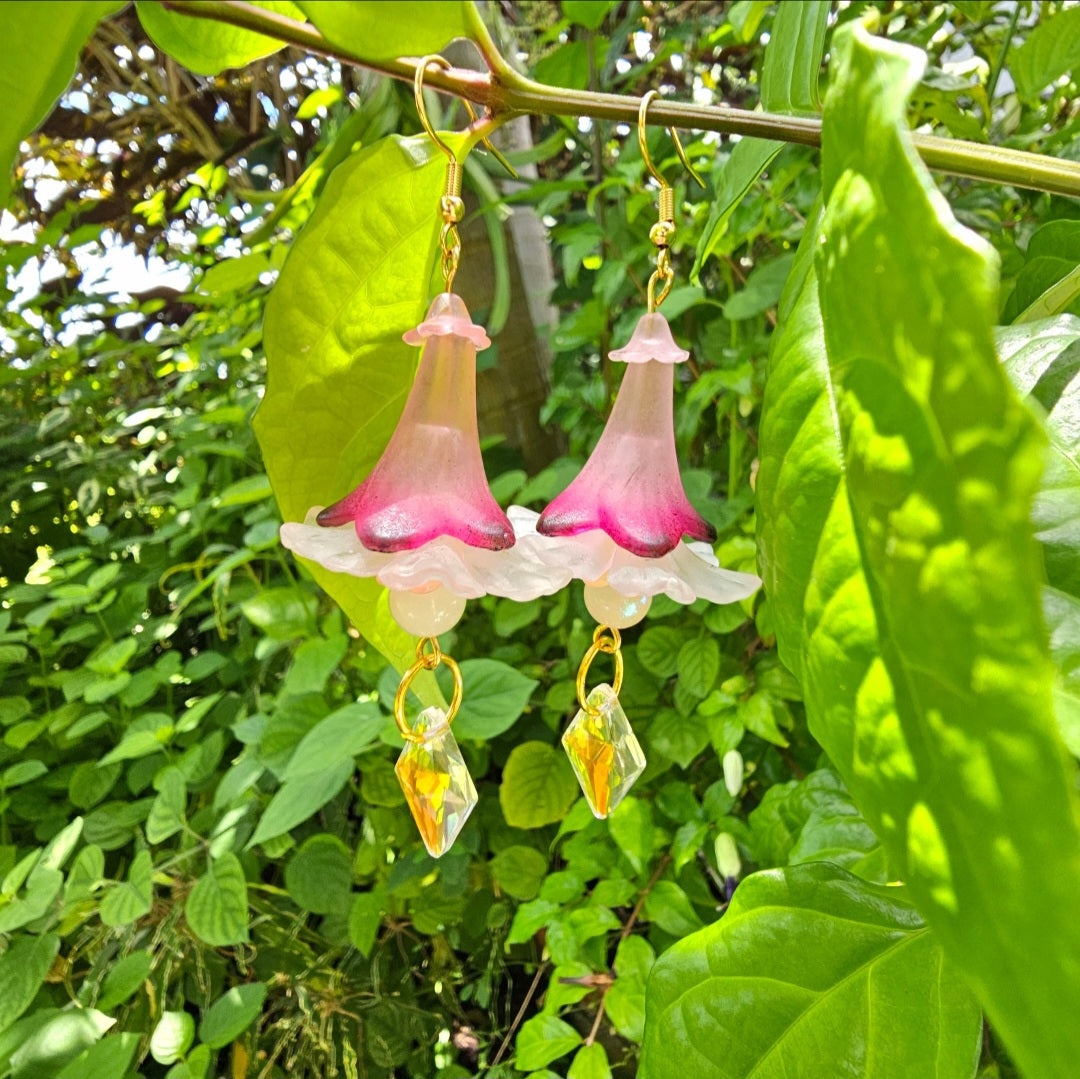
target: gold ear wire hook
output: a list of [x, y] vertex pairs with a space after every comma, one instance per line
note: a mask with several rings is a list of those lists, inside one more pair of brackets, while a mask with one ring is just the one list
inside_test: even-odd
[[[655, 312], [671, 290], [675, 278], [670, 262], [669, 242], [676, 229], [674, 218], [674, 192], [671, 186], [655, 167], [648, 153], [646, 134], [648, 104], [658, 95], [656, 90], [650, 90], [641, 100], [638, 116], [638, 141], [642, 157], [649, 172], [660, 186], [658, 202], [658, 221], [650, 231], [650, 239], [657, 248], [656, 269], [650, 278], [647, 290], [647, 309], [649, 313]], [[677, 133], [673, 127], [667, 127], [680, 161], [698, 184], [704, 189], [705, 184], [687, 158]], [[659, 282], [662, 286], [658, 296], [655, 289]]]
[[[443, 56], [436, 54], [429, 54], [418, 61], [414, 79], [414, 100], [421, 123], [425, 131], [450, 160], [457, 160], [450, 148], [436, 133], [429, 121], [423, 99], [423, 81], [428, 67], [433, 63], [445, 70], [450, 70], [452, 66]], [[495, 147], [487, 136], [482, 136], [481, 141], [484, 146], [515, 180], [520, 176], [513, 167]], [[471, 122], [477, 122], [477, 115], [468, 99], [462, 98], [462, 102], [469, 115]]]
[[[460, 258], [461, 245], [457, 227], [464, 214], [464, 205], [461, 194], [464, 166], [450, 147], [435, 131], [428, 118], [423, 96], [423, 82], [426, 71], [432, 63], [446, 70], [452, 66], [445, 58], [435, 53], [423, 57], [418, 61], [414, 77], [414, 100], [420, 121], [426, 133], [447, 157], [445, 188], [439, 206], [444, 224], [440, 236], [440, 246], [442, 254], [442, 268], [446, 292], [451, 291]], [[499, 162], [517, 179], [516, 172], [490, 142], [486, 136], [481, 140]], [[464, 104], [472, 122], [476, 123], [477, 117], [470, 103], [464, 99]]]
[[[658, 91], [650, 90], [643, 97], [639, 107], [638, 120], [638, 138], [640, 151], [648, 171], [662, 188], [671, 186], [655, 167], [649, 155], [646, 136], [648, 107], [658, 95]], [[673, 125], [666, 128], [673, 141], [680, 162], [699, 186], [704, 189], [706, 185], [687, 157], [677, 132]]]

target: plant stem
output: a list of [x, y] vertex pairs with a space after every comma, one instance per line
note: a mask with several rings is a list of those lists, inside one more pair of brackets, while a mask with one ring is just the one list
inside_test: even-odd
[[998, 55], [989, 76], [986, 90], [987, 100], [990, 107], [992, 109], [993, 100], [999, 79], [1004, 66], [1007, 54], [1016, 31], [1022, 6], [1015, 2], [1009, 23]]
[[[636, 124], [639, 104], [638, 98], [547, 86], [519, 75], [502, 58], [478, 17], [470, 15], [470, 28], [490, 69], [489, 73], [463, 69], [429, 69], [425, 84], [482, 105], [500, 121], [519, 113], [587, 117]], [[1002, 147], [915, 133], [911, 137], [915, 148], [929, 168], [967, 178], [1002, 183], [1080, 198], [1080, 163]], [[315, 53], [411, 82], [415, 72], [415, 58], [371, 59], [330, 41], [310, 25], [238, 0], [162, 0], [163, 7], [187, 16], [214, 20], [261, 33]], [[648, 111], [650, 124], [760, 137], [811, 146], [821, 146], [821, 122], [817, 117], [793, 116], [657, 99]]]

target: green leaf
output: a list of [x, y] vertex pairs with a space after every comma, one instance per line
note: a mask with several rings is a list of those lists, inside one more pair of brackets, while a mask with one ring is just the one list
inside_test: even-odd
[[235, 986], [214, 1002], [203, 1016], [198, 1029], [199, 1040], [213, 1049], [221, 1048], [236, 1040], [254, 1021], [260, 1012], [267, 993], [267, 986], [259, 981]]
[[246, 879], [239, 859], [229, 852], [219, 857], [210, 860], [206, 874], [199, 879], [187, 898], [184, 909], [187, 922], [193, 933], [205, 943], [216, 948], [248, 942], [248, 905]]
[[100, 1039], [105, 1032], [117, 1021], [91, 1007], [64, 1011], [53, 1015], [31, 1033], [10, 1056], [11, 1079], [51, 1079]]
[[837, 77], [826, 104], [823, 155], [827, 207], [823, 223], [809, 226], [783, 307], [786, 323], [774, 346], [764, 400], [758, 477], [760, 559], [783, 661], [802, 683], [810, 730], [827, 752], [948, 955], [969, 977], [1018, 1064], [1033, 1077], [1066, 1074], [1080, 1051], [1080, 1029], [1066, 1016], [1072, 970], [1080, 969], [1080, 926], [1071, 912], [1080, 884], [1080, 843], [1075, 806], [1051, 718], [1051, 677], [1038, 603], [1041, 569], [1028, 518], [1043, 458], [1036, 424], [1009, 388], [993, 350], [994, 264], [984, 244], [953, 221], [908, 143], [904, 104], [922, 69], [922, 55], [844, 27], [833, 42]]
[[693, 907], [684, 890], [671, 880], [661, 880], [656, 883], [646, 899], [643, 912], [648, 920], [654, 922], [672, 936], [681, 937], [694, 932], [703, 926], [702, 920]]
[[489, 659], [462, 660], [460, 666], [466, 693], [453, 725], [456, 738], [490, 739], [510, 729], [524, 710], [539, 683], [502, 662]]
[[599, 1042], [595, 1042], [590, 1045], [583, 1046], [576, 1054], [567, 1072], [567, 1079], [611, 1079], [612, 1074], [605, 1048]]
[[582, 1041], [582, 1035], [566, 1022], [553, 1015], [540, 1014], [522, 1024], [516, 1040], [516, 1065], [519, 1070], [532, 1071], [543, 1067], [575, 1049]]
[[594, 30], [598, 29], [609, 12], [618, 5], [612, 0], [563, 0], [561, 4], [563, 15], [572, 22], [589, 30]]
[[[761, 81], [761, 105], [767, 111], [781, 113], [815, 113], [819, 110], [818, 89], [830, 4], [812, 0], [788, 0], [778, 6], [765, 52]], [[697, 284], [702, 267], [725, 233], [731, 213], [783, 147], [784, 143], [752, 137], [743, 137], [735, 146], [724, 166], [708, 219], [699, 239], [691, 280]]]
[[470, 36], [467, 10], [471, 4], [454, 0], [433, 5], [425, 0], [389, 0], [343, 3], [338, 0], [298, 0], [298, 5], [306, 16], [331, 43], [347, 49], [364, 60], [383, 60], [406, 56], [419, 56], [440, 52], [452, 39]]
[[1021, 45], [1011, 53], [1008, 66], [1020, 94], [1029, 97], [1037, 96], [1048, 84], [1080, 65], [1080, 9], [1066, 9], [1036, 26]]
[[644, 1034], [646, 982], [657, 957], [652, 947], [643, 937], [631, 935], [620, 941], [613, 965], [616, 978], [605, 998], [607, 1014], [620, 1034], [632, 1041], [640, 1042]]
[[192, 1043], [195, 1033], [195, 1024], [193, 1016], [183, 1011], [171, 1011], [165, 1010], [162, 1014], [150, 1039], [150, 1054], [157, 1063], [166, 1065], [171, 1064], [183, 1057]]
[[55, 1079], [126, 1079], [133, 1067], [140, 1040], [139, 1035], [134, 1033], [119, 1033], [105, 1037], [72, 1059], [57, 1075]]
[[343, 842], [334, 835], [322, 834], [308, 838], [285, 867], [285, 882], [289, 895], [301, 909], [318, 914], [326, 914], [348, 908], [352, 883], [352, 854]]
[[566, 756], [545, 742], [529, 741], [517, 746], [512, 750], [505, 766], [499, 792], [500, 803], [507, 823], [516, 828], [532, 829], [561, 820], [575, 800], [579, 789]]
[[385, 896], [379, 891], [358, 893], [354, 898], [349, 917], [349, 939], [353, 946], [365, 957], [370, 956], [381, 924], [385, 906]]
[[100, 906], [101, 921], [109, 927], [117, 928], [130, 924], [150, 911], [153, 899], [152, 864], [150, 851], [144, 849], [136, 854], [131, 864], [126, 881], [116, 883], [106, 894]]
[[704, 698], [712, 689], [720, 670], [720, 654], [719, 647], [714, 639], [707, 637], [689, 640], [683, 645], [678, 654], [678, 665], [677, 670], [680, 681], [688, 691], [698, 698]]
[[1080, 757], [1080, 599], [1047, 586], [1043, 593], [1044, 614], [1050, 636], [1050, 651], [1057, 670], [1054, 688], [1054, 711], [1059, 730], [1066, 745], [1074, 755]]
[[[444, 180], [445, 158], [427, 139], [402, 139], [394, 135], [347, 158], [331, 173], [314, 213], [293, 244], [266, 306], [264, 332], [268, 374], [266, 391], [255, 418], [255, 429], [283, 520], [301, 522], [312, 505], [328, 505], [355, 487], [369, 473], [385, 446], [403, 407], [418, 356], [400, 337], [425, 314], [440, 225], [437, 208]], [[338, 602], [360, 633], [401, 670], [413, 661], [413, 642], [391, 619], [385, 592], [374, 580], [333, 573], [305, 562], [317, 582]], [[363, 386], [363, 409], [341, 407], [356, 398], [356, 386]], [[423, 703], [440, 704], [436, 694]], [[347, 11], [354, 5], [332, 4]]]
[[520, 901], [529, 901], [536, 897], [544, 880], [548, 867], [548, 859], [534, 848], [521, 845], [514, 845], [505, 848], [493, 857], [489, 864], [492, 875], [502, 892]]
[[304, 642], [296, 651], [283, 688], [283, 694], [323, 693], [332, 675], [339, 669], [348, 651], [348, 639], [343, 633], [329, 639], [318, 638]]
[[309, 772], [299, 777], [286, 780], [275, 794], [260, 819], [254, 835], [247, 844], [249, 848], [279, 836], [308, 819], [339, 793], [348, 781], [354, 770], [353, 757], [346, 757], [320, 772]]
[[105, 978], [97, 1005], [102, 1011], [109, 1012], [128, 1001], [133, 994], [142, 986], [150, 972], [152, 963], [149, 951], [135, 951], [123, 957], [111, 967]]
[[153, 844], [159, 843], [180, 831], [184, 827], [187, 796], [186, 780], [179, 768], [169, 767], [156, 777], [155, 786], [158, 791], [146, 823], [146, 833], [147, 841]]
[[774, 785], [766, 791], [760, 803], [748, 816], [751, 834], [748, 844], [759, 865], [765, 867], [816, 861], [828, 861], [851, 870], [877, 846], [877, 839], [859, 813], [836, 773], [828, 769], [821, 769], [807, 775], [803, 780]]
[[654, 826], [650, 804], [629, 794], [619, 804], [609, 817], [609, 829], [612, 837], [633, 868], [635, 874], [642, 875], [649, 863], [654, 841]]
[[820, 73], [830, 5], [809, 0], [779, 5], [771, 28], [761, 73], [761, 100], [763, 109], [770, 112], [815, 113], [820, 110], [819, 89]]
[[805, 1073], [808, 1060], [819, 1075], [917, 1076], [921, 1079], [960, 1079], [974, 1076], [982, 1041], [981, 1013], [962, 977], [948, 961], [899, 888], [871, 885], [827, 864], [756, 873], [740, 884], [726, 913], [717, 923], [677, 943], [656, 962], [648, 982], [645, 1033], [640, 1073], [643, 1079], [668, 1079], [693, 1074], [696, 1079], [729, 1079], [734, 1076], [774, 1079]]
[[750, 695], [748, 699], [739, 703], [737, 710], [737, 719], [742, 726], [764, 740], [785, 748], [789, 743], [780, 730], [779, 721], [785, 715], [782, 703], [764, 691]]
[[637, 657], [643, 667], [652, 674], [665, 679], [675, 674], [678, 668], [679, 654], [684, 641], [683, 635], [673, 628], [666, 626], [654, 626], [647, 629], [642, 633], [636, 648]]
[[[284, 47], [285, 42], [252, 31], [215, 20], [188, 16], [179, 11], [166, 9], [163, 5], [152, 0], [137, 0], [136, 9], [143, 28], [154, 43], [184, 66], [200, 75], [215, 75], [226, 69], [243, 67]], [[296, 5], [286, 0], [256, 0], [253, 5], [303, 22], [303, 14]]]
[[199, 1044], [187, 1055], [186, 1059], [173, 1065], [166, 1075], [165, 1079], [207, 1079], [210, 1069], [212, 1051], [210, 1047], [204, 1044]]
[[674, 709], [667, 708], [659, 710], [645, 729], [650, 749], [669, 760], [673, 760], [683, 768], [687, 768], [709, 743], [709, 728], [698, 715], [684, 716]]
[[264, 589], [241, 605], [242, 612], [252, 623], [268, 635], [278, 640], [290, 640], [308, 634], [312, 628], [317, 605], [316, 597], [298, 588], [283, 587]]
[[362, 701], [344, 706], [323, 719], [302, 738], [289, 761], [283, 777], [286, 784], [309, 777], [339, 773], [343, 760], [347, 763], [359, 753], [373, 745], [386, 725], [387, 718], [374, 702]]
[[59, 938], [51, 933], [38, 937], [20, 937], [0, 957], [0, 1034], [12, 1025], [26, 1010], [35, 998], [59, 951]]
[[996, 339], [1002, 362], [1012, 384], [1044, 417], [1050, 445], [1039, 491], [1035, 499], [1032, 514], [1037, 537], [1041, 541], [1049, 584], [1080, 598], [1080, 422], [1080, 318], [1062, 316], [1022, 327], [999, 328]]
[[99, 21], [125, 5], [117, 0], [102, 0], [51, 5], [31, 0], [9, 0], [4, 6], [4, 31], [0, 47], [0, 89], [5, 105], [0, 123], [0, 207], [6, 206], [11, 188], [12, 167], [21, 140], [32, 132], [48, 115], [75, 73], [81, 49]]

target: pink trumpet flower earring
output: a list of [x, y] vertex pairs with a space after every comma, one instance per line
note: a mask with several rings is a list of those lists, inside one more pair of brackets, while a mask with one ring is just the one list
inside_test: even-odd
[[[449, 66], [441, 56], [420, 59], [413, 86], [423, 128], [448, 157], [445, 192], [440, 201], [442, 265], [446, 291], [435, 297], [425, 319], [403, 339], [423, 348], [416, 376], [400, 420], [380, 460], [359, 487], [328, 508], [313, 507], [303, 523], [286, 523], [281, 530], [283, 545], [331, 570], [375, 579], [390, 589], [390, 613], [405, 631], [419, 637], [415, 662], [403, 675], [395, 701], [395, 718], [406, 744], [395, 769], [427, 851], [436, 858], [450, 848], [477, 802], [476, 790], [450, 726], [461, 702], [463, 687], [459, 666], [439, 648], [437, 638], [460, 620], [466, 601], [489, 593], [524, 600], [555, 592], [571, 579], [567, 568], [528, 561], [515, 546], [514, 528], [491, 494], [481, 460], [476, 414], [476, 352], [491, 345], [483, 328], [473, 323], [462, 299], [451, 291], [461, 253], [457, 225], [465, 210], [460, 196], [463, 166], [429, 124], [423, 102], [423, 75], [431, 63]], [[406, 693], [418, 672], [448, 666], [455, 686], [449, 710], [427, 707], [410, 728], [405, 712]]]
[[[657, 92], [651, 90], [642, 100], [638, 121], [639, 145], [648, 170], [660, 185], [658, 221], [649, 233], [657, 250], [656, 268], [647, 285], [647, 312], [640, 318], [629, 343], [609, 356], [629, 365], [603, 433], [578, 477], [537, 516], [515, 506], [511, 510], [520, 543], [536, 561], [567, 565], [585, 584], [585, 604], [599, 625], [580, 668], [577, 685], [580, 708], [562, 739], [589, 805], [598, 818], [609, 815], [645, 767], [645, 759], [618, 699], [622, 674], [620, 631], [643, 620], [655, 595], [663, 593], [681, 604], [703, 597], [715, 603], [731, 603], [751, 596], [762, 584], [758, 576], [721, 569], [710, 545], [717, 532], [692, 508], [681, 482], [674, 439], [673, 398], [675, 366], [690, 356], [675, 343], [668, 322], [658, 310], [674, 281], [668, 244], [674, 232], [674, 192], [650, 161], [645, 138], [647, 107]], [[614, 656], [615, 684], [600, 684], [590, 692], [585, 687], [589, 667], [600, 651]], [[674, 129], [669, 129], [681, 161], [698, 183], [702, 183], [688, 161]]]

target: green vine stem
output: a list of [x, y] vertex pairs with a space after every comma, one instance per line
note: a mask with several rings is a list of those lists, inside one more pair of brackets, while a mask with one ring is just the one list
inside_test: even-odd
[[[474, 7], [470, 16], [470, 32], [488, 67], [487, 72], [455, 68], [429, 71], [425, 84], [483, 106], [497, 122], [522, 113], [575, 116], [636, 124], [639, 100], [632, 97], [551, 87], [522, 76], [502, 57]], [[1080, 198], [1080, 164], [1035, 153], [913, 132], [914, 146], [929, 168], [968, 178], [1008, 184]], [[370, 60], [328, 41], [312, 26], [238, 0], [162, 0], [163, 7], [191, 17], [210, 19], [258, 32], [311, 52], [412, 82], [417, 58]], [[792, 116], [659, 99], [648, 109], [649, 124], [739, 134], [813, 146], [821, 145], [821, 121], [815, 117]]]

